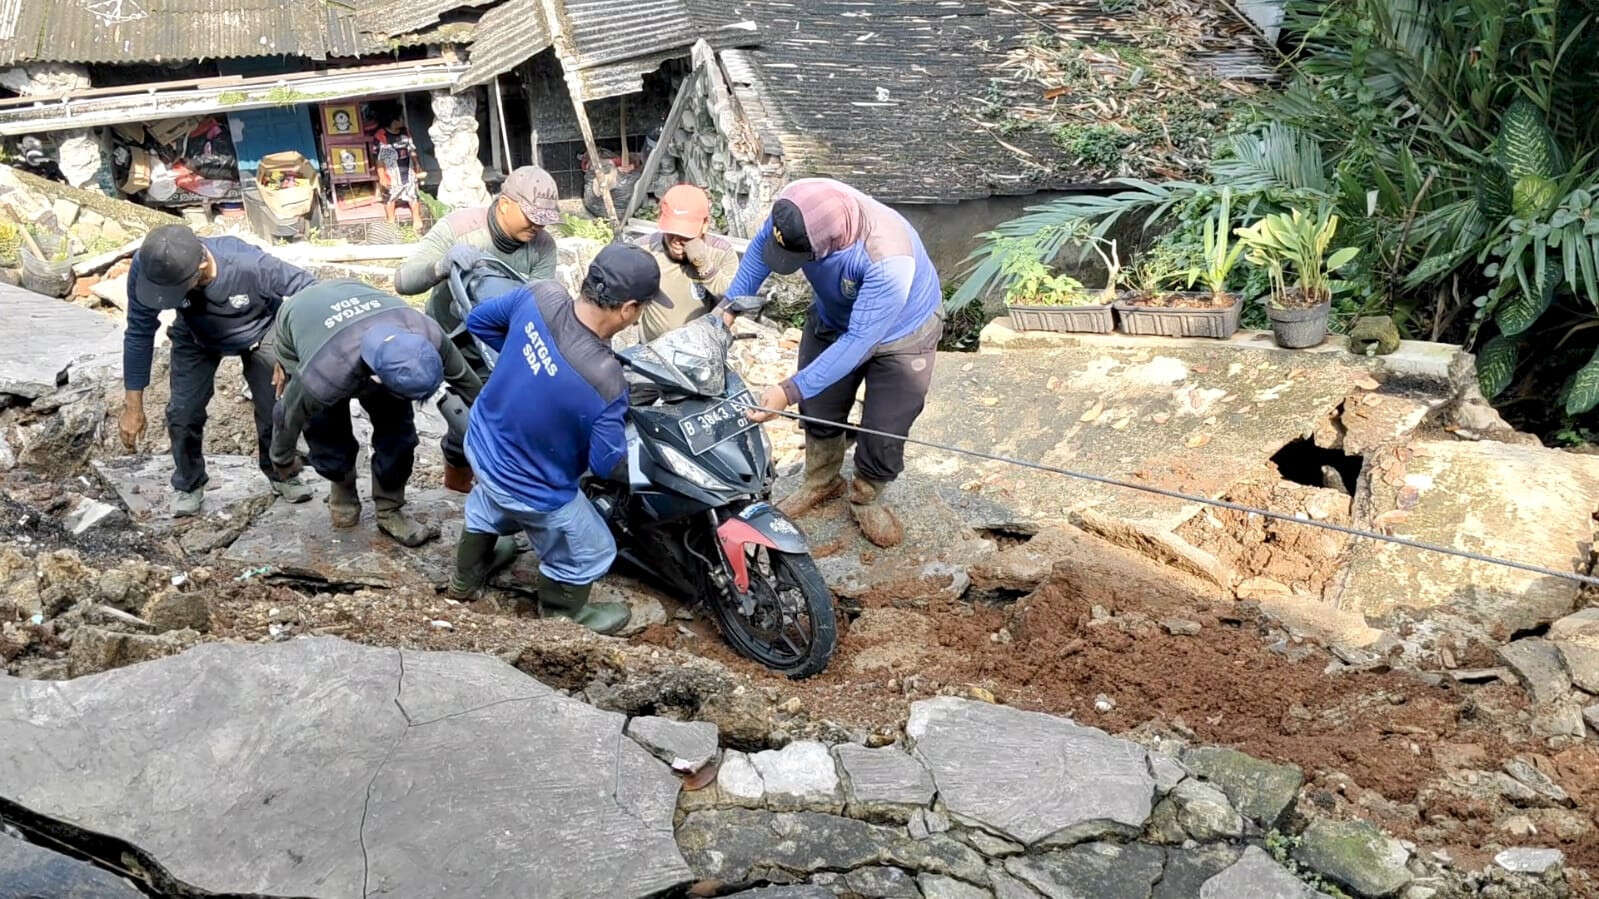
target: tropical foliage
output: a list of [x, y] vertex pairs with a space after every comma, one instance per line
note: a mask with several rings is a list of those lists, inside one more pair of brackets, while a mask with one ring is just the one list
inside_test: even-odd
[[[1101, 238], [1131, 223], [1148, 228], [1151, 240], [1172, 228], [1190, 240], [1228, 187], [1234, 224], [1247, 224], [1265, 215], [1326, 207], [1343, 221], [1341, 240], [1363, 251], [1345, 273], [1350, 297], [1370, 313], [1390, 314], [1411, 337], [1458, 339], [1478, 348], [1481, 388], [1491, 397], [1508, 391], [1536, 395], [1540, 384], [1553, 384], [1567, 413], [1583, 413], [1599, 405], [1599, 11], [1599, 0], [1290, 0], [1285, 27], [1285, 87], [1260, 94], [1210, 164], [1208, 179], [1159, 182], [1124, 179], [1109, 196], [1073, 196], [1038, 206], [996, 229], [993, 240], [1026, 238], [1051, 261], [1083, 231]], [[968, 277], [950, 303], [969, 303], [1003, 279], [991, 243], [972, 256]]]
[[1303, 214], [1299, 209], [1265, 215], [1252, 225], [1237, 230], [1238, 239], [1248, 248], [1248, 257], [1252, 263], [1267, 270], [1273, 283], [1272, 300], [1278, 303], [1285, 302], [1289, 293], [1285, 272], [1291, 268], [1296, 277], [1295, 285], [1305, 303], [1312, 305], [1330, 301], [1335, 289], [1331, 274], [1353, 261], [1358, 254], [1358, 248], [1346, 247], [1327, 255], [1340, 218], [1324, 205], [1314, 217]]

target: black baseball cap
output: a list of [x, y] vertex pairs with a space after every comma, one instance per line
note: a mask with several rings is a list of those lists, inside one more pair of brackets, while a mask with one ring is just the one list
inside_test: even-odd
[[667, 308], [673, 308], [673, 302], [659, 290], [660, 268], [654, 257], [644, 249], [624, 244], [610, 244], [599, 251], [589, 268], [583, 284], [583, 288], [603, 300], [619, 304], [628, 300], [636, 300], [642, 303], [652, 302]]
[[136, 255], [139, 271], [135, 286], [137, 299], [143, 305], [157, 309], [176, 309], [183, 306], [186, 296], [197, 284], [200, 267], [205, 257], [205, 251], [198, 237], [185, 225], [167, 225], [155, 228], [148, 233]]
[[770, 269], [778, 274], [789, 275], [815, 259], [815, 254], [809, 239], [803, 216], [798, 206], [791, 200], [781, 199], [774, 203], [771, 217], [772, 232], [765, 246], [762, 258]]

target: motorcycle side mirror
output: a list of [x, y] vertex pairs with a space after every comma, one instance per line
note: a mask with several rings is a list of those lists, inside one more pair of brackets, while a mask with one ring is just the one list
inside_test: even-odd
[[729, 297], [725, 300], [725, 304], [734, 314], [746, 315], [761, 310], [769, 301], [768, 297], [747, 295], [743, 296]]

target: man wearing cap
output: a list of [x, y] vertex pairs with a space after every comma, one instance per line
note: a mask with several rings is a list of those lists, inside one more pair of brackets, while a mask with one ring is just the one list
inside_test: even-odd
[[689, 184], [679, 184], [669, 189], [662, 198], [657, 231], [640, 243], [656, 260], [660, 270], [660, 290], [673, 301], [670, 308], [652, 304], [647, 305], [640, 320], [643, 340], [648, 342], [705, 314], [725, 296], [738, 265], [738, 255], [724, 239], [707, 233], [710, 223], [710, 198], [702, 188]]
[[[735, 296], [754, 295], [770, 274], [803, 271], [814, 292], [798, 354], [798, 373], [763, 392], [760, 405], [767, 410], [782, 410], [797, 402], [803, 415], [844, 424], [862, 382], [866, 385], [861, 427], [904, 437], [924, 406], [942, 327], [940, 279], [915, 230], [896, 212], [835, 179], [805, 179], [793, 182], [778, 195], [771, 215], [752, 239], [728, 294]], [[867, 539], [881, 547], [895, 546], [904, 538], [901, 523], [883, 501], [884, 490], [904, 469], [904, 440], [861, 434], [856, 444], [855, 476], [848, 489], [851, 512]], [[803, 485], [779, 505], [787, 515], [798, 517], [846, 491], [840, 472], [848, 441], [843, 429], [807, 422], [806, 430], [806, 471]], [[752, 419], [764, 421], [775, 415], [752, 412]]]
[[611, 338], [636, 321], [649, 304], [674, 305], [659, 292], [659, 269], [651, 256], [639, 248], [612, 243], [600, 251], [589, 268], [576, 302], [554, 281], [540, 281], [480, 304], [468, 316], [469, 331], [499, 353], [499, 361], [471, 412], [465, 446], [476, 480], [469, 498], [451, 594], [462, 599], [479, 588], [493, 564], [497, 537], [525, 530], [541, 562], [537, 601], [542, 614], [569, 618], [600, 633], [613, 634], [627, 623], [630, 613], [624, 604], [587, 602], [594, 582], [610, 569], [617, 547], [598, 511], [578, 487], [585, 473], [625, 477], [627, 450], [623, 422], [629, 396], [620, 366], [611, 350]]
[[253, 402], [259, 464], [277, 494], [296, 504], [311, 499], [311, 490], [296, 477], [274, 476], [269, 451], [272, 429], [275, 318], [285, 298], [316, 283], [312, 275], [233, 237], [198, 238], [184, 225], [167, 225], [151, 230], [135, 255], [129, 272], [123, 358], [125, 401], [118, 428], [124, 446], [132, 451], [146, 428], [143, 394], [149, 380], [160, 310], [177, 309], [177, 318], [168, 330], [171, 343], [170, 388], [166, 417], [174, 465], [172, 513], [180, 517], [199, 514], [208, 477], [203, 451], [204, 428], [218, 366], [223, 356], [238, 356]]
[[397, 297], [355, 280], [323, 282], [297, 295], [279, 311], [277, 358], [286, 376], [272, 436], [271, 459], [281, 476], [296, 474], [302, 466], [295, 448], [303, 430], [313, 468], [331, 483], [329, 509], [334, 527], [355, 527], [361, 514], [355, 467], [359, 448], [352, 431], [349, 404], [354, 399], [366, 410], [373, 429], [371, 458], [372, 490], [378, 528], [405, 546], [418, 546], [437, 534], [404, 513], [405, 487], [413, 468], [417, 437], [411, 404], [430, 398], [444, 381], [468, 404], [476, 397], [482, 383], [438, 324]]
[[[555, 277], [558, 247], [546, 228], [561, 221], [556, 183], [546, 171], [534, 166], [523, 166], [513, 171], [502, 184], [501, 191], [489, 207], [454, 211], [435, 225], [394, 273], [395, 292], [402, 295], [418, 295], [428, 291], [427, 313], [447, 332], [480, 379], [487, 379], [489, 370], [453, 308], [447, 279], [452, 264], [465, 268], [481, 257], [495, 258], [530, 281]], [[453, 426], [443, 439], [447, 486], [464, 491], [470, 485], [470, 474], [462, 449], [463, 431]], [[452, 422], [465, 418], [459, 415], [446, 415]]]

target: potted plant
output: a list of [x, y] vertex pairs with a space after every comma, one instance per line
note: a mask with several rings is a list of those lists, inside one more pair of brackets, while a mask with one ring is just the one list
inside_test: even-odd
[[[1237, 229], [1236, 233], [1247, 248], [1249, 261], [1267, 270], [1272, 286], [1267, 306], [1274, 336], [1280, 347], [1305, 348], [1319, 345], [1326, 337], [1331, 301], [1336, 287], [1331, 275], [1358, 255], [1358, 248], [1347, 247], [1327, 254], [1340, 220], [1324, 205], [1313, 218], [1297, 210], [1267, 215], [1249, 227]], [[1296, 278], [1292, 286], [1288, 284], [1287, 271], [1291, 268]]]
[[[1230, 191], [1224, 189], [1220, 205], [1215, 215], [1205, 219], [1202, 230], [1203, 250], [1199, 260], [1178, 258], [1170, 244], [1156, 244], [1134, 269], [1134, 279], [1139, 289], [1135, 295], [1116, 305], [1128, 334], [1226, 339], [1237, 331], [1240, 310], [1237, 298], [1225, 290], [1225, 282], [1242, 249], [1237, 245], [1230, 246], [1227, 236], [1230, 220]], [[1203, 292], [1180, 292], [1163, 289], [1170, 283], [1181, 282], [1185, 278], [1188, 289], [1201, 280], [1210, 290]]]
[[1041, 253], [1035, 241], [1009, 241], [1002, 257], [1001, 271], [1006, 280], [1005, 302], [1012, 326], [1019, 330], [1090, 333], [1111, 333], [1115, 326], [1110, 304], [1104, 298], [1091, 296], [1079, 281], [1065, 274], [1052, 271], [1041, 259]]

